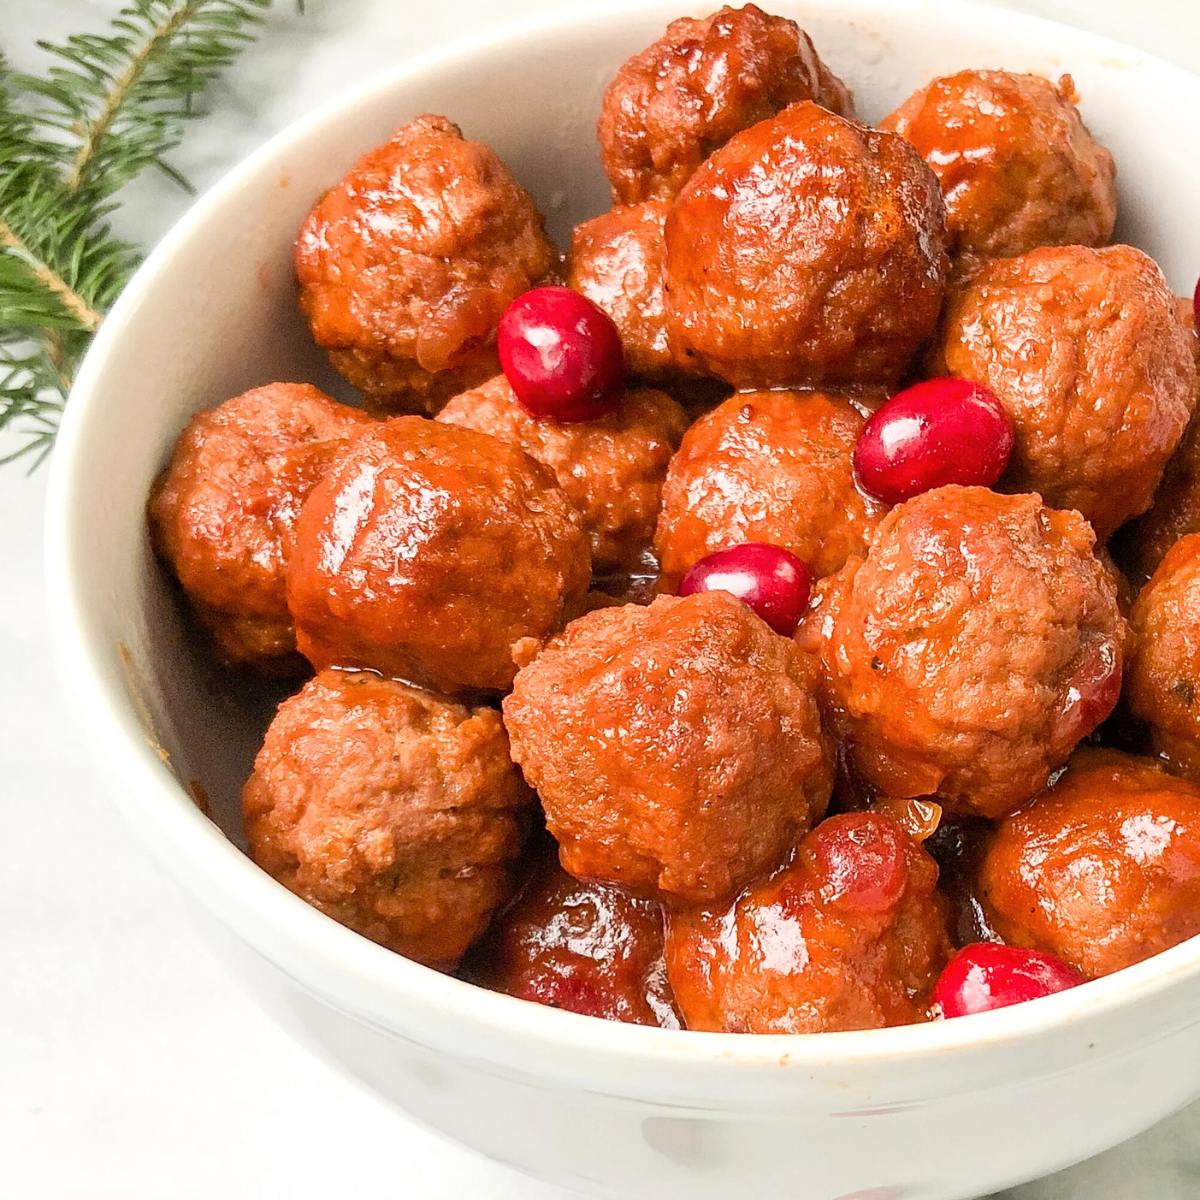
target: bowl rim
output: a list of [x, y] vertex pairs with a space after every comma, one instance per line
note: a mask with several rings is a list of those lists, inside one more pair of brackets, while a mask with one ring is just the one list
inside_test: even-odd
[[[346, 1011], [402, 1014], [413, 1001], [449, 1020], [486, 1028], [487, 1033], [548, 1051], [671, 1064], [720, 1064], [725, 1070], [758, 1066], [830, 1067], [859, 1062], [901, 1062], [1011, 1043], [1058, 1031], [1160, 994], [1200, 973], [1200, 936], [1114, 974], [1036, 1001], [955, 1020], [846, 1032], [747, 1035], [668, 1030], [599, 1020], [495, 993], [412, 962], [343, 927], [276, 883], [205, 817], [148, 741], [127, 694], [105, 667], [113, 652], [89, 623], [84, 584], [71, 549], [86, 532], [89, 504], [77, 485], [77, 464], [87, 455], [88, 425], [97, 421], [107, 359], [136, 317], [159, 274], [210, 211], [321, 128], [376, 98], [505, 45], [597, 21], [610, 23], [676, 8], [657, 0], [653, 3], [592, 4], [512, 22], [405, 59], [293, 120], [224, 174], [193, 203], [153, 249], [107, 316], [87, 353], [64, 413], [49, 479], [44, 535], [48, 612], [62, 692], [97, 761], [105, 763], [113, 801], [169, 874], [189, 879], [186, 889], [238, 936], [270, 959], [269, 943], [286, 944], [337, 986], [297, 979], [309, 990]], [[1027, 29], [1031, 38], [1050, 39], [1087, 52], [1093, 60], [1153, 67], [1195, 91], [1200, 79], [1184, 68], [1099, 34], [989, 3], [972, 2], [972, 18], [1002, 19]], [[875, 14], [895, 14], [897, 0], [858, 0], [853, 20], [867, 24]], [[375, 1002], [360, 1005], [350, 993], [373, 994]], [[902, 0], [910, 8], [926, 8], [929, 0]], [[833, 0], [808, 0], [807, 7], [830, 7]], [[403, 1018], [388, 1025], [403, 1031]]]

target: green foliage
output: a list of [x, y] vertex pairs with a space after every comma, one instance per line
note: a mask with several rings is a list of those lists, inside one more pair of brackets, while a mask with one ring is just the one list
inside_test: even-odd
[[271, 0], [133, 0], [118, 12], [105, 35], [75, 35], [62, 44], [38, 43], [53, 59], [44, 77], [13, 73], [0, 57], [0, 429], [16, 428], [24, 440], [1, 463], [27, 457], [35, 467], [49, 452], [77, 365], [90, 339], [138, 263], [139, 250], [113, 234], [107, 222], [120, 189], [149, 167], [159, 168], [184, 187], [188, 184], [165, 158], [181, 141], [185, 120], [195, 116], [204, 90], [254, 37]]

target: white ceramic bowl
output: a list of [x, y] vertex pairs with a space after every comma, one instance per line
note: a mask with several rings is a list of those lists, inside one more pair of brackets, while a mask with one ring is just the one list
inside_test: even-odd
[[[1200, 1091], [1200, 938], [1117, 975], [1032, 1004], [943, 1024], [804, 1037], [688, 1034], [609, 1024], [487, 993], [404, 960], [343, 929], [275, 884], [239, 850], [238, 792], [252, 755], [254, 722], [213, 684], [203, 656], [190, 644], [147, 544], [143, 508], [148, 487], [189, 415], [252, 385], [283, 377], [335, 386], [295, 313], [290, 252], [294, 231], [319, 192], [398, 123], [424, 111], [445, 112], [495, 148], [539, 198], [560, 243], [574, 222], [607, 206], [592, 130], [600, 89], [622, 58], [653, 39], [682, 2], [566, 15], [404, 65], [282, 133], [201, 199], [152, 255], [104, 325], [78, 378], [55, 458], [47, 532], [50, 594], [64, 684], [120, 809], [192, 900], [232, 968], [283, 1023], [382, 1094], [447, 1135], [525, 1171], [594, 1194], [612, 1197], [909, 1200], [976, 1196], [1084, 1158], [1152, 1124]], [[1089, 124], [1117, 155], [1122, 193], [1121, 236], [1148, 249], [1182, 290], [1200, 263], [1200, 162], [1192, 135], [1200, 78], [1095, 37], [997, 9], [911, 0], [775, 1], [770, 7], [801, 20], [828, 61], [856, 90], [862, 114], [876, 118], [933, 75], [973, 65], [1074, 73]], [[211, 800], [211, 820], [191, 800], [199, 785]]]

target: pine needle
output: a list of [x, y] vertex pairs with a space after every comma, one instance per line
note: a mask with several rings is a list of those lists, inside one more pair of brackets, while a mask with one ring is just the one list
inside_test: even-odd
[[14, 73], [0, 57], [0, 335], [0, 431], [17, 428], [25, 441], [0, 464], [28, 457], [35, 467], [49, 453], [77, 365], [90, 339], [141, 259], [139, 249], [113, 235], [108, 223], [118, 191], [152, 166], [187, 188], [187, 181], [166, 159], [181, 141], [185, 121], [200, 114], [202, 93], [255, 37], [272, 0], [132, 0], [114, 18], [107, 33], [74, 35], [61, 44], [38, 42], [54, 61], [43, 77]]

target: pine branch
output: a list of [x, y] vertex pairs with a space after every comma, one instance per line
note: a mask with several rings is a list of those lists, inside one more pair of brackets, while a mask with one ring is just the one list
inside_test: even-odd
[[0, 458], [0, 465], [6, 465], [23, 458], [29, 459], [31, 473], [45, 458], [51, 449], [66, 395], [51, 360], [38, 349], [11, 343], [0, 343], [0, 434], [10, 427], [19, 429], [22, 441], [14, 451]]
[[108, 224], [116, 193], [152, 165], [186, 188], [188, 182], [165, 159], [181, 140], [185, 121], [199, 113], [197, 99], [252, 39], [271, 0], [131, 0], [114, 18], [106, 35], [75, 35], [62, 44], [39, 43], [55, 60], [44, 78], [12, 73], [0, 56], [0, 344], [0, 433], [18, 428], [25, 441], [0, 464], [29, 456], [34, 468], [49, 453], [78, 364], [92, 336], [141, 259], [137, 248], [113, 235]]
[[271, 0], [136, 0], [117, 15], [107, 36], [75, 35], [62, 44], [38, 43], [57, 60], [45, 78], [19, 76], [18, 85], [43, 103], [39, 118], [60, 134], [67, 191], [88, 192], [100, 199], [112, 195], [149, 165], [159, 166], [179, 182], [184, 180], [164, 159], [181, 140], [184, 120], [196, 114], [194, 100], [251, 40]]

